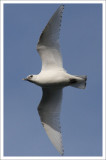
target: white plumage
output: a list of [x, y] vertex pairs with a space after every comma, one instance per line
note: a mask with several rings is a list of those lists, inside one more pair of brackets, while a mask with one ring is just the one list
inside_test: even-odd
[[62, 89], [66, 86], [70, 86], [78, 88], [84, 89], [86, 85], [86, 81], [87, 77], [85, 76], [77, 76], [71, 75], [66, 72], [63, 67], [62, 59], [60, 51], [59, 38], [59, 34], [64, 6], [65, 5], [61, 5], [54, 14], [49, 21], [42, 33], [40, 37], [39, 41], [37, 45], [37, 50], [41, 58], [42, 62], [42, 68], [41, 72], [37, 75], [29, 75], [27, 78], [23, 79], [43, 87], [42, 88], [43, 93], [41, 101], [38, 107], [38, 113], [39, 113], [42, 124], [48, 136], [52, 143], [60, 154], [63, 155], [64, 151], [62, 141], [61, 129], [60, 124], [60, 115], [61, 107], [62, 93]]

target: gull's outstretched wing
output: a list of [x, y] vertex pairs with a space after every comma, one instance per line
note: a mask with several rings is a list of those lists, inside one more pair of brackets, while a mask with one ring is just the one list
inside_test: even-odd
[[43, 88], [43, 93], [41, 101], [38, 107], [38, 113], [39, 113], [42, 124], [48, 136], [52, 143], [61, 155], [63, 155], [64, 152], [62, 144], [62, 139], [60, 123], [60, 115], [61, 107], [62, 93], [62, 89], [58, 88]]
[[39, 41], [37, 45], [37, 51], [39, 52], [42, 62], [42, 70], [46, 70], [54, 68], [60, 67], [64, 66], [62, 64], [62, 59], [60, 51], [59, 40], [59, 33], [61, 24], [63, 9], [64, 9], [64, 5], [61, 5], [56, 11], [51, 18], [43, 31], [40, 37]]

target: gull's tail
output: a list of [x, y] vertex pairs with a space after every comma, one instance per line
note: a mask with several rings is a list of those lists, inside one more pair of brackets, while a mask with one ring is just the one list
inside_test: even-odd
[[85, 89], [86, 86], [87, 76], [83, 75], [84, 76], [74, 76], [77, 78], [75, 78], [70, 81], [70, 85], [73, 87], [80, 88], [81, 89]]

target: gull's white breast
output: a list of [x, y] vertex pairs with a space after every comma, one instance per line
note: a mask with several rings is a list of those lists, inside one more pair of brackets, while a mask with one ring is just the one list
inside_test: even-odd
[[69, 84], [70, 79], [70, 75], [68, 74], [63, 70], [49, 70], [47, 71], [41, 71], [40, 73], [37, 77], [36, 81], [38, 84], [39, 85], [43, 87], [50, 86], [54, 86], [58, 85], [58, 87], [61, 86], [65, 86]]

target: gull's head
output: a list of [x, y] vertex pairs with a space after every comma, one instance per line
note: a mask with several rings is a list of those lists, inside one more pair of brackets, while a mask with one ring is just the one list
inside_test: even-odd
[[30, 75], [25, 78], [21, 80], [23, 80], [30, 81], [28, 82], [36, 83], [36, 81], [37, 75]]

